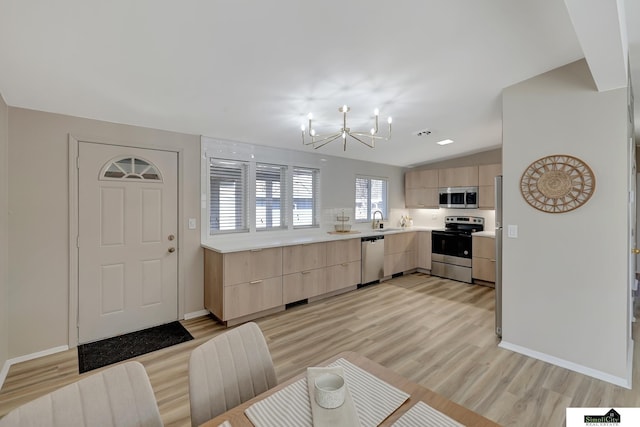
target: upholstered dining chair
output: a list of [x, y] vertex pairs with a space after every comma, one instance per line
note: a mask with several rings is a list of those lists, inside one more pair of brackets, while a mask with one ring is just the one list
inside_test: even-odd
[[192, 351], [189, 363], [189, 384], [191, 419], [192, 425], [199, 425], [277, 385], [277, 380], [270, 352], [262, 332], [256, 323], [250, 322], [216, 336]]
[[139, 362], [132, 361], [108, 368], [100, 372], [83, 378], [14, 409], [0, 420], [0, 427], [28, 427], [35, 426], [44, 427], [73, 426], [154, 427], [163, 425], [153, 391], [145, 369]]

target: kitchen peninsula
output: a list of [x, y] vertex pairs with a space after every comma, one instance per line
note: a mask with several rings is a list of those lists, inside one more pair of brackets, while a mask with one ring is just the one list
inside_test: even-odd
[[356, 233], [332, 234], [322, 231], [299, 233], [270, 233], [264, 236], [248, 235], [241, 237], [237, 235], [218, 237], [202, 244], [205, 254], [205, 307], [221, 321], [230, 326], [286, 309], [287, 304], [303, 301], [313, 301], [356, 289], [361, 282], [361, 237], [385, 235], [385, 256], [384, 275], [390, 277], [395, 274], [418, 269], [429, 271], [431, 267], [431, 227], [411, 227], [391, 230], [366, 230]]
[[[384, 278], [416, 270], [431, 272], [431, 233], [436, 227], [413, 226], [405, 228], [380, 230], [369, 229], [351, 233], [331, 234], [324, 231], [300, 232], [264, 233], [239, 236], [235, 235], [220, 236], [203, 243], [205, 259], [205, 307], [218, 319], [229, 326], [285, 310], [288, 304], [316, 301], [356, 289], [361, 282], [361, 238], [384, 235]], [[484, 231], [476, 234], [491, 238], [491, 232]]]

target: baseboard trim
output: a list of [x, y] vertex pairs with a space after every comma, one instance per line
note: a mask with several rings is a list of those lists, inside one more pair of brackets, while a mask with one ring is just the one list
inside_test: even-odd
[[25, 355], [14, 358], [8, 359], [5, 363], [3, 367], [2, 371], [0, 371], [0, 389], [1, 389], [8, 374], [10, 367], [14, 364], [35, 359], [57, 353], [69, 350], [69, 346], [67, 345], [52, 348], [38, 352]]
[[198, 317], [205, 316], [209, 314], [209, 311], [207, 310], [200, 310], [198, 311], [184, 314], [184, 320], [189, 320]]
[[631, 383], [628, 379], [616, 376], [600, 371], [559, 358], [521, 346], [507, 342], [503, 340], [499, 343], [499, 347], [522, 354], [526, 356], [530, 357], [585, 375], [629, 389], [631, 389]]

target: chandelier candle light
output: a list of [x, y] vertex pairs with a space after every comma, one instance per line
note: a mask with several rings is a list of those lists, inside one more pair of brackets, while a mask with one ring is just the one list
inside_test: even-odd
[[317, 135], [312, 126], [312, 120], [313, 116], [309, 112], [308, 119], [308, 136], [311, 138], [310, 141], [305, 141], [305, 124], [301, 125], [303, 145], [312, 145], [315, 150], [339, 138], [343, 139], [343, 150], [346, 151], [347, 143], [347, 135], [370, 148], [375, 148], [375, 140], [389, 140], [391, 137], [392, 117], [388, 117], [388, 135], [385, 137], [378, 135], [378, 124], [379, 110], [375, 109], [374, 113], [375, 117], [375, 127], [368, 132], [356, 132], [347, 127], [347, 113], [351, 110], [346, 104], [338, 109], [343, 115], [343, 123], [342, 127], [338, 132], [328, 135]]

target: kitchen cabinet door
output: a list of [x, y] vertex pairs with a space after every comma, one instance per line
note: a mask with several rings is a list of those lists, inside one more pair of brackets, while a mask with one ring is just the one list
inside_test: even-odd
[[407, 188], [405, 191], [405, 206], [408, 208], [439, 208], [439, 194], [437, 188]]
[[487, 165], [479, 165], [479, 182], [478, 205], [479, 209], [495, 209], [495, 176], [502, 174], [501, 173], [501, 164], [491, 164]]
[[438, 189], [438, 169], [432, 169], [430, 170], [422, 170], [410, 171], [405, 174], [405, 206], [408, 208], [439, 208]]
[[439, 187], [463, 187], [478, 186], [478, 166], [469, 166], [467, 167], [463, 167], [440, 169], [438, 178], [439, 182]]
[[282, 247], [271, 248], [243, 251], [224, 254], [224, 284], [225, 286], [274, 277], [282, 275]]
[[325, 292], [331, 292], [349, 287], [356, 286], [360, 283], [361, 267], [360, 261], [346, 262], [331, 266], [326, 268], [326, 285]]
[[426, 169], [420, 170], [410, 171], [405, 174], [405, 188], [417, 189], [418, 188], [438, 188], [438, 169]]
[[321, 243], [315, 243], [287, 246], [283, 248], [283, 274], [287, 274], [325, 267], [326, 263], [326, 250], [325, 243], [319, 242]]
[[359, 238], [355, 239], [338, 240], [326, 242], [326, 265], [328, 266], [340, 264], [346, 262], [360, 261], [361, 257], [361, 240]]
[[417, 260], [418, 256], [416, 238], [417, 232], [402, 232], [404, 233], [390, 234], [386, 234], [384, 246], [385, 247], [384, 264], [384, 275], [386, 276], [411, 270], [417, 268]]
[[475, 279], [490, 282], [495, 282], [495, 239], [490, 237], [480, 236], [472, 236], [472, 277]]
[[325, 284], [326, 278], [326, 272], [324, 268], [307, 270], [283, 276], [283, 303], [286, 304], [293, 302], [302, 300], [322, 294], [326, 292], [326, 288]]
[[224, 292], [224, 312], [222, 320], [227, 320], [236, 318], [255, 313], [279, 306], [283, 305], [282, 282], [282, 276], [268, 279], [254, 281], [225, 287]]
[[418, 253], [417, 268], [423, 268], [421, 269], [431, 270], [432, 238], [431, 231], [421, 231], [417, 233], [418, 247]]

